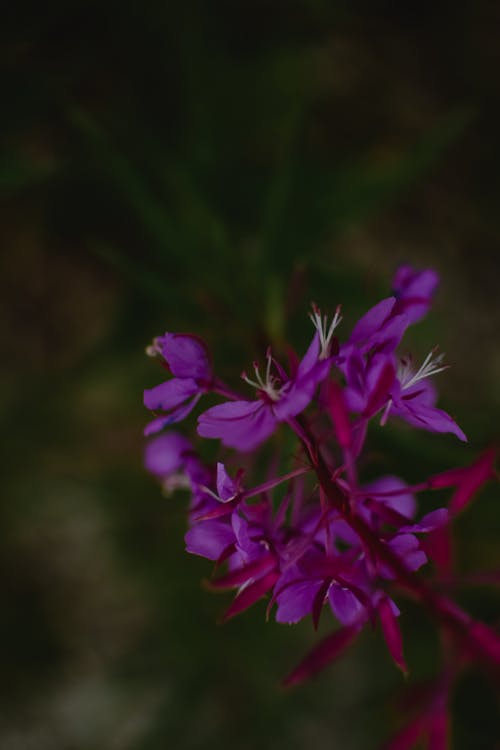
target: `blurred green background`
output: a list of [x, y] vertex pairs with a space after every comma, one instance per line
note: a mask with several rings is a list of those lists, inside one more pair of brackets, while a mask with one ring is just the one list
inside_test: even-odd
[[[161, 373], [144, 355], [145, 344], [164, 330], [197, 332], [210, 343], [220, 375], [233, 380], [272, 340], [278, 351], [285, 339], [302, 348], [310, 332], [306, 314], [312, 299], [330, 312], [342, 301], [346, 332], [359, 313], [388, 293], [391, 275], [400, 261], [437, 268], [444, 277], [433, 315], [413, 330], [409, 343], [420, 358], [439, 341], [454, 367], [439, 377], [443, 403], [470, 436], [470, 444], [394, 426], [372, 432], [368, 472], [398, 471], [409, 480], [473, 459], [482, 448], [498, 440], [500, 411], [500, 175], [499, 4], [485, 0], [427, 4], [312, 0], [75, 2], [12, 3], [1, 18], [2, 145], [0, 151], [1, 232], [2, 428], [2, 569], [0, 747], [4, 750], [133, 750], [227, 748], [370, 750], [377, 747], [399, 723], [397, 700], [406, 686], [387, 656], [379, 634], [367, 633], [347, 657], [306, 687], [286, 693], [279, 680], [316, 640], [309, 621], [292, 628], [264, 622], [263, 605], [222, 627], [215, 623], [226, 601], [199, 588], [210, 564], [183, 553], [185, 497], [165, 498], [142, 467], [143, 389], [161, 381]], [[497, 708], [491, 684], [480, 670], [472, 670], [457, 683], [453, 701], [453, 748], [476, 750], [498, 748]], [[499, 497], [493, 485], [457, 524], [457, 554], [462, 571], [498, 565]], [[402, 619], [412, 685], [435, 674], [437, 645], [432, 622], [407, 602]], [[498, 601], [488, 589], [459, 593], [460, 602], [492, 625], [499, 619]]]

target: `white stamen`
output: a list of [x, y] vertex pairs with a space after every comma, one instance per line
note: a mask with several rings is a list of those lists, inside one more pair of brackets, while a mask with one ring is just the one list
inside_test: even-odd
[[329, 327], [328, 326], [328, 318], [326, 315], [322, 316], [319, 308], [313, 303], [313, 310], [309, 315], [312, 322], [319, 335], [321, 349], [319, 359], [326, 359], [330, 354], [331, 342], [334, 332], [342, 320], [341, 311], [341, 305], [337, 306], [335, 313]]
[[271, 374], [272, 356], [270, 349], [268, 349], [266, 356], [267, 362], [265, 376], [265, 380], [263, 379], [257, 362], [252, 363], [255, 375], [255, 380], [250, 379], [244, 371], [241, 376], [243, 380], [253, 387], [267, 394], [268, 397], [273, 401], [278, 401], [281, 396], [282, 388], [279, 386], [280, 380]]
[[189, 477], [183, 473], [175, 473], [163, 480], [162, 485], [162, 490], [164, 495], [168, 497], [172, 495], [176, 490], [181, 489], [191, 489], [192, 487]]
[[145, 351], [146, 355], [153, 358], [161, 355], [160, 337], [155, 337], [152, 342], [152, 343], [145, 347]]
[[444, 353], [434, 356], [438, 348], [434, 347], [425, 358], [419, 369], [414, 371], [411, 358], [406, 358], [401, 360], [399, 365], [397, 374], [403, 390], [406, 390], [420, 381], [445, 370], [448, 369], [449, 365], [443, 365]]
[[204, 492], [210, 496], [214, 499], [221, 503], [227, 503], [235, 499], [238, 493], [234, 494], [225, 500], [224, 500], [215, 492], [205, 485], [199, 484], [198, 487]]

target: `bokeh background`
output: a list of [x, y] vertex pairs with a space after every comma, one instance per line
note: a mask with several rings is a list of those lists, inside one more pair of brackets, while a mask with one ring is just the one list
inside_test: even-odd
[[[2, 12], [0, 190], [2, 194], [0, 328], [3, 335], [0, 404], [2, 422], [0, 747], [4, 750], [135, 750], [225, 748], [370, 750], [390, 735], [400, 720], [398, 701], [406, 686], [387, 656], [379, 634], [366, 634], [348, 656], [313, 682], [297, 691], [282, 691], [279, 680], [316, 640], [309, 621], [292, 628], [264, 622], [263, 605], [222, 627], [215, 622], [227, 601], [201, 589], [208, 563], [183, 553], [185, 496], [166, 498], [142, 467], [143, 389], [160, 381], [160, 373], [144, 355], [145, 344], [164, 330], [196, 331], [210, 343], [220, 374], [232, 380], [272, 341], [278, 350], [286, 339], [300, 349], [309, 334], [306, 314], [312, 298], [329, 311], [344, 303], [346, 332], [359, 313], [388, 293], [390, 278], [399, 261], [438, 268], [443, 279], [433, 315], [412, 331], [409, 344], [420, 357], [439, 341], [454, 366], [440, 377], [442, 402], [471, 437], [465, 448], [454, 437], [407, 431], [395, 425], [372, 432], [371, 472], [398, 471], [410, 480], [473, 458], [500, 434], [500, 173], [499, 4], [483, 0], [428, 4], [313, 0], [74, 2], [14, 3]], [[459, 680], [453, 698], [453, 747], [462, 750], [499, 749], [494, 687], [481, 670], [472, 669]], [[498, 566], [499, 494], [494, 484], [457, 524], [457, 552], [460, 570]], [[436, 673], [437, 642], [429, 619], [408, 602], [402, 620], [412, 685]], [[458, 594], [463, 605], [492, 625], [499, 620], [498, 597], [482, 589]]]

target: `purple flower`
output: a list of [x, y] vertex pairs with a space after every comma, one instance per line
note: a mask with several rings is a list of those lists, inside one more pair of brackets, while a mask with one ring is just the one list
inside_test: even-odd
[[191, 444], [187, 438], [180, 434], [175, 432], [169, 432], [150, 441], [146, 446], [144, 458], [146, 469], [158, 477], [163, 479], [184, 468], [188, 456], [193, 455], [193, 449]]
[[223, 558], [226, 551], [234, 553], [235, 535], [232, 526], [225, 520], [206, 520], [194, 524], [187, 532], [185, 536], [186, 548], [187, 552], [201, 556], [214, 561]]
[[433, 385], [427, 378], [448, 368], [442, 364], [443, 355], [434, 356], [436, 350], [432, 350], [426, 358], [418, 370], [413, 368], [411, 360], [407, 358], [401, 360], [396, 379], [390, 393], [391, 399], [388, 403], [387, 412], [384, 416], [384, 420], [389, 415], [398, 416], [415, 427], [438, 433], [454, 433], [461, 441], [467, 441], [467, 437], [450, 415], [435, 406], [437, 398], [437, 393]]
[[368, 616], [369, 598], [365, 591], [367, 580], [358, 564], [352, 562], [352, 556], [347, 553], [329, 556], [317, 549], [311, 549], [298, 563], [286, 570], [276, 583], [276, 599], [278, 606], [275, 619], [282, 623], [295, 623], [311, 613], [317, 626], [324, 603], [328, 603], [334, 615], [344, 625], [350, 625], [364, 621]]
[[160, 431], [167, 425], [181, 421], [192, 411], [202, 394], [210, 390], [213, 380], [213, 375], [206, 346], [201, 339], [189, 334], [177, 334], [167, 333], [163, 336], [156, 338], [147, 351], [153, 356], [161, 356], [174, 377], [153, 388], [144, 391], [144, 406], [153, 411], [167, 412], [149, 423], [145, 429], [145, 434], [149, 435]]
[[303, 411], [309, 404], [319, 383], [325, 379], [331, 367], [331, 361], [329, 349], [334, 326], [325, 332], [326, 327], [320, 317], [318, 325], [318, 329], [304, 357], [291, 377], [287, 375], [268, 350], [266, 357], [267, 361], [265, 376], [261, 375], [258, 365], [254, 363], [255, 381], [243, 374], [243, 379], [257, 390], [258, 397], [255, 401], [238, 400], [217, 405], [202, 413], [198, 420], [198, 434], [203, 437], [220, 438], [224, 445], [243, 451], [251, 451], [267, 439], [274, 431], [279, 423], [286, 421]]
[[210, 480], [210, 473], [202, 464], [198, 458], [189, 440], [179, 433], [171, 431], [156, 437], [148, 442], [145, 449], [144, 462], [147, 470], [161, 480], [164, 491], [169, 494], [177, 489], [191, 489], [193, 493], [193, 502], [197, 494], [199, 485], [205, 483]]
[[377, 353], [368, 358], [363, 357], [358, 351], [353, 350], [347, 360], [345, 371], [346, 385], [344, 392], [344, 398], [347, 409], [351, 412], [360, 414], [367, 419], [371, 417], [383, 408], [389, 399], [396, 375], [393, 355], [382, 353]]
[[418, 272], [409, 265], [401, 265], [393, 278], [393, 288], [397, 301], [395, 308], [396, 314], [405, 313], [410, 323], [418, 322], [426, 315], [431, 305], [433, 296], [439, 283], [439, 276], [435, 270], [428, 269]]
[[341, 366], [354, 349], [362, 354], [366, 354], [375, 352], [393, 353], [397, 347], [410, 322], [407, 316], [397, 311], [397, 301], [395, 297], [390, 297], [381, 301], [361, 317], [354, 327], [346, 344], [341, 346], [338, 361]]

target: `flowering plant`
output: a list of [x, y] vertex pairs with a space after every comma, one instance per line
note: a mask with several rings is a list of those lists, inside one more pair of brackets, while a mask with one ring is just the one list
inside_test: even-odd
[[[254, 362], [252, 378], [242, 372], [242, 380], [255, 391], [253, 397], [239, 395], [215, 375], [205, 342], [190, 334], [168, 333], [155, 339], [146, 352], [158, 359], [172, 377], [145, 392], [144, 403], [155, 415], [145, 430], [152, 438], [146, 447], [145, 464], [168, 492], [182, 486], [190, 491], [186, 551], [215, 561], [215, 573], [210, 585], [215, 590], [237, 590], [222, 619], [230, 619], [266, 596], [268, 617], [273, 611], [279, 623], [294, 623], [310, 615], [316, 628], [324, 609], [330, 609], [339, 624], [284, 680], [287, 685], [297, 684], [313, 675], [347, 648], [367, 625], [380, 626], [394, 664], [407, 673], [396, 595], [410, 595], [435, 617], [443, 642], [443, 671], [424, 699], [419, 715], [409, 721], [388, 747], [403, 750], [425, 738], [433, 750], [447, 747], [447, 706], [451, 681], [461, 667], [474, 659], [500, 666], [500, 640], [494, 631], [462, 610], [446, 593], [446, 585], [453, 577], [450, 540], [452, 519], [466, 508], [483, 484], [495, 476], [493, 451], [487, 451], [468, 467], [448, 470], [411, 485], [393, 474], [364, 482], [361, 462], [370, 420], [383, 426], [394, 417], [427, 432], [451, 433], [464, 442], [467, 437], [451, 416], [436, 406], [437, 396], [432, 377], [446, 369], [442, 355], [433, 349], [418, 367], [409, 356], [398, 358], [396, 351], [407, 328], [426, 316], [439, 280], [435, 271], [401, 267], [394, 277], [393, 295], [379, 302], [359, 320], [342, 344], [335, 335], [342, 320], [339, 306], [330, 322], [314, 304], [310, 315], [314, 333], [302, 360], [291, 352], [287, 369], [267, 349], [264, 369]], [[225, 399], [199, 414], [197, 433], [203, 439], [219, 439], [248, 470], [227, 468], [235, 462], [227, 450], [215, 466], [204, 466], [191, 442], [177, 431], [162, 431], [186, 417], [208, 392]], [[279, 474], [280, 442], [276, 442], [267, 478], [256, 485], [248, 477], [262, 446], [282, 429], [292, 430], [298, 444], [287, 471]], [[419, 515], [416, 496], [426, 490], [451, 489], [448, 505]], [[416, 574], [430, 560], [433, 564], [433, 578]]]

